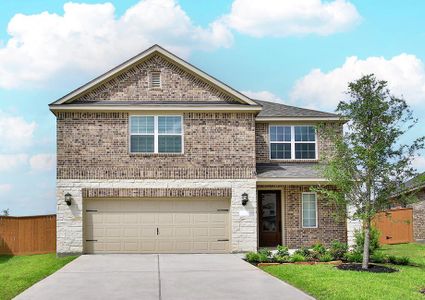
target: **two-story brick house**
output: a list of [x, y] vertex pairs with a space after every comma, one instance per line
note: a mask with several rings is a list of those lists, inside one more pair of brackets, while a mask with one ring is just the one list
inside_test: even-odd
[[326, 243], [335, 240], [346, 241], [346, 222], [333, 216], [336, 208], [310, 191], [310, 186], [326, 182], [316, 167], [322, 156], [332, 150], [332, 145], [323, 138], [315, 126], [322, 122], [341, 131], [342, 125], [337, 115], [279, 104], [251, 99], [196, 68], [160, 47], [156, 45], [51, 104], [50, 109], [57, 117], [57, 254], [80, 253], [219, 253], [249, 251], [265, 246], [271, 247], [281, 244], [294, 248], [320, 241]]

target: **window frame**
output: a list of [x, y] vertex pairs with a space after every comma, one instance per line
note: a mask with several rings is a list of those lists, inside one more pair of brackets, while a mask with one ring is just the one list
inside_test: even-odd
[[[309, 229], [313, 229], [318, 228], [318, 204], [317, 193], [315, 192], [302, 192], [301, 195], [301, 227], [304, 228]], [[315, 197], [315, 226], [304, 226], [304, 215], [303, 210], [304, 206], [303, 197], [305, 195], [314, 195]]]
[[[311, 124], [303, 124], [299, 125], [289, 124], [268, 124], [268, 144], [269, 160], [276, 161], [314, 161], [318, 160], [319, 155], [318, 150], [318, 140], [317, 129], [315, 125]], [[271, 141], [271, 126], [291, 127], [291, 141]], [[315, 158], [295, 158], [295, 144], [306, 143], [315, 144]], [[295, 127], [315, 127], [315, 141], [295, 141]], [[272, 143], [279, 144], [291, 144], [291, 158], [272, 158], [272, 154], [271, 145]]]
[[[128, 125], [128, 134], [129, 132], [128, 141], [128, 149], [130, 154], [134, 154], [151, 155], [155, 154], [164, 155], [179, 155], [184, 154], [184, 138], [183, 115], [176, 115], [160, 114], [156, 115], [150, 114], [133, 114], [129, 116]], [[131, 137], [134, 135], [140, 135], [138, 136], [149, 135], [154, 136], [154, 152], [131, 152]], [[154, 117], [154, 134], [147, 134], [131, 133], [131, 119], [134, 117]], [[180, 117], [181, 134], [175, 133], [170, 134], [166, 133], [159, 133], [159, 123], [158, 121], [159, 117]], [[159, 136], [181, 136], [181, 152], [159, 152]]]

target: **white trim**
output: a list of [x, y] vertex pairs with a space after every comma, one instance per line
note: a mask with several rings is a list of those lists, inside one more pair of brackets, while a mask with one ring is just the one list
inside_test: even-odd
[[262, 177], [255, 180], [257, 181], [255, 182], [264, 184], [269, 182], [273, 184], [279, 183], [279, 182], [287, 184], [292, 183], [298, 184], [302, 184], [307, 183], [305, 184], [320, 183], [326, 183], [330, 181], [324, 178], [281, 178], [273, 177]]
[[72, 104], [62, 105], [53, 104], [48, 106], [52, 112], [61, 111], [115, 111], [113, 112], [122, 111], [134, 111], [138, 112], [145, 111], [209, 111], [236, 111], [234, 112], [243, 111], [248, 111], [253, 112], [260, 111], [261, 107], [242, 105], [230, 105], [226, 106], [218, 105], [165, 105], [167, 104], [149, 105], [95, 105], [91, 104], [87, 105], [76, 105]]
[[[309, 229], [314, 228], [318, 228], [318, 212], [317, 197], [317, 193], [313, 192], [302, 192], [301, 199], [301, 224], [302, 228], [306, 228]], [[304, 222], [303, 207], [303, 195], [314, 195], [315, 197], [315, 218], [316, 216], [315, 223], [316, 223], [315, 226], [304, 226]]]
[[[129, 124], [128, 128], [129, 142], [129, 148], [128, 150], [130, 154], [150, 155], [151, 154], [167, 155], [168, 154], [177, 155], [184, 154], [184, 130], [183, 123], [184, 125], [183, 119], [184, 119], [183, 115], [160, 115], [162, 114], [156, 115], [137, 114], [129, 115], [128, 124]], [[141, 116], [148, 117], [154, 117], [154, 134], [135, 134], [131, 133], [131, 117], [139, 117]], [[154, 135], [154, 152], [131, 152], [131, 135]], [[181, 121], [181, 134], [172, 133], [174, 134], [159, 134], [158, 127], [158, 119], [160, 116], [173, 117], [180, 117]], [[159, 146], [158, 139], [160, 135], [168, 135], [181, 136], [181, 152], [159, 152]]]
[[[268, 124], [268, 144], [269, 160], [274, 161], [317, 161], [319, 157], [318, 154], [318, 138], [317, 129], [315, 125], [311, 124], [298, 124], [300, 125], [294, 124]], [[273, 126], [290, 127], [291, 133], [291, 141], [271, 141], [271, 127]], [[296, 158], [295, 144], [306, 143], [315, 144], [315, 157], [306, 159], [307, 158]], [[295, 127], [315, 127], [315, 141], [295, 141]], [[271, 143], [278, 144], [291, 144], [291, 158], [272, 158]]]
[[339, 117], [257, 117], [256, 120], [258, 122], [267, 122], [294, 121], [340, 121], [345, 122], [348, 120], [344, 120]]
[[158, 45], [154, 45], [146, 50], [105, 73], [73, 91], [51, 104], [61, 104], [71, 101], [83, 93], [101, 84], [107, 79], [124, 71], [142, 60], [147, 58], [154, 53], [158, 53], [162, 55], [166, 58], [178, 64], [187, 70], [199, 76], [213, 84], [225, 92], [239, 99], [244, 103], [257, 106], [258, 104], [252, 100], [250, 98], [235, 90], [211, 76], [200, 70], [168, 51]]

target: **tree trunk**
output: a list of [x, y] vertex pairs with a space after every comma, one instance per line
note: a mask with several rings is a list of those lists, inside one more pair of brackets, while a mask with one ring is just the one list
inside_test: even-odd
[[364, 243], [363, 254], [362, 269], [368, 269], [369, 262], [369, 258], [370, 252], [369, 254], [370, 240], [370, 218], [367, 218], [364, 229]]

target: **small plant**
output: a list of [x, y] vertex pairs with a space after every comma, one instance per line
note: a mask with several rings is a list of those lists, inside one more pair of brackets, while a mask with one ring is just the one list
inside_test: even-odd
[[334, 259], [332, 255], [328, 252], [325, 253], [319, 256], [319, 261], [322, 262], [328, 262], [333, 260]]
[[387, 263], [388, 261], [388, 257], [384, 254], [381, 252], [376, 251], [376, 252], [371, 255], [370, 257], [370, 261], [374, 263]]
[[258, 259], [259, 259], [258, 261], [262, 263], [267, 262], [269, 262], [271, 257], [271, 251], [270, 251], [266, 249], [260, 249], [262, 250], [258, 251]]
[[355, 251], [351, 251], [353, 252], [347, 252], [345, 255], [345, 260], [347, 260], [349, 262], [361, 263], [363, 259], [363, 257], [362, 253]]
[[290, 258], [290, 262], [303, 262], [307, 261], [306, 257], [303, 254], [299, 253], [294, 253]]
[[252, 263], [256, 263], [259, 262], [259, 254], [255, 252], [248, 252], [247, 254], [246, 252], [245, 258], [248, 262]]
[[282, 256], [289, 256], [289, 251], [288, 247], [279, 245], [277, 247], [277, 255]]
[[336, 259], [340, 260], [344, 259], [344, 257], [348, 250], [348, 248], [347, 244], [339, 242], [340, 241], [333, 241], [329, 250], [330, 254]]
[[327, 250], [326, 249], [324, 245], [320, 243], [319, 243], [312, 245], [312, 250], [315, 252], [322, 254], [325, 254]]
[[282, 256], [277, 254], [275, 255], [274, 255], [272, 260], [275, 262], [280, 263], [286, 263], [290, 262], [290, 257], [291, 256], [287, 255]]
[[[376, 250], [380, 248], [379, 239], [380, 234], [378, 230], [376, 228], [372, 227], [370, 231], [370, 243], [369, 247], [370, 255], [372, 255]], [[363, 253], [364, 242], [364, 238], [365, 234], [364, 231], [357, 230], [355, 233], [355, 251]]]
[[410, 264], [410, 260], [409, 258], [404, 256], [399, 257], [397, 256], [391, 255], [389, 256], [388, 257], [388, 262], [395, 265], [406, 265]]
[[307, 247], [301, 247], [301, 248], [295, 251], [294, 254], [294, 255], [297, 254], [302, 255], [304, 258], [309, 257], [310, 257], [310, 249]]

